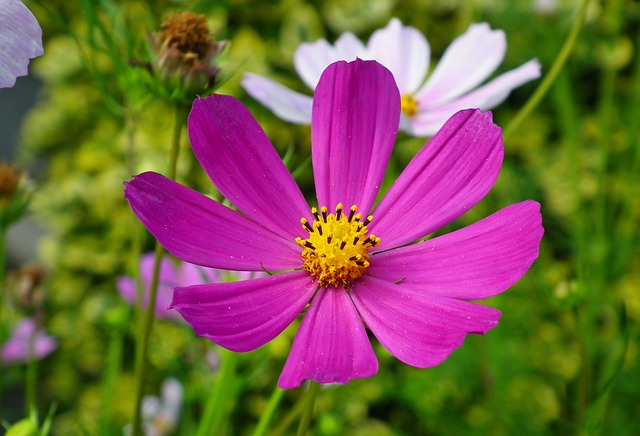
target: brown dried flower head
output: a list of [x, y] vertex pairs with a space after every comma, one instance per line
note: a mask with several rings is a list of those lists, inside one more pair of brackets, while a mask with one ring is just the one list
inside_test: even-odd
[[16, 191], [24, 174], [13, 165], [0, 161], [0, 201], [5, 202], [11, 198]]
[[214, 61], [226, 45], [227, 41], [216, 42], [211, 37], [207, 24], [205, 16], [187, 12], [183, 12], [169, 16], [161, 26], [161, 31], [150, 38], [154, 55], [153, 70], [166, 82], [174, 86], [181, 85], [186, 91], [196, 92], [213, 85], [219, 72], [218, 68], [214, 66]]

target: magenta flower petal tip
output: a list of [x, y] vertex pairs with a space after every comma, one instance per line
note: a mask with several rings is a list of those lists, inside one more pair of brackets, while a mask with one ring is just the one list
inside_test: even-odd
[[43, 55], [42, 32], [37, 20], [25, 5], [19, 0], [2, 0], [0, 4], [0, 46], [2, 50], [0, 54], [0, 88], [12, 87], [15, 83], [17, 77], [28, 75], [28, 66], [30, 59]]
[[[138, 217], [171, 253], [182, 260], [214, 268], [271, 272], [268, 276], [232, 283], [214, 283], [175, 288], [171, 305], [193, 328], [195, 333], [235, 352], [251, 351], [274, 339], [307, 308], [278, 383], [284, 389], [299, 387], [306, 379], [324, 383], [345, 383], [353, 379], [374, 376], [379, 367], [367, 334], [367, 328], [397, 359], [421, 369], [442, 363], [471, 334], [484, 334], [497, 325], [501, 312], [466, 300], [484, 298], [503, 292], [524, 275], [536, 258], [542, 232], [539, 205], [531, 200], [515, 204], [459, 231], [431, 239], [423, 238], [466, 212], [485, 196], [495, 181], [503, 159], [501, 129], [492, 122], [492, 114], [476, 110], [458, 111], [416, 156], [372, 211], [397, 132], [401, 101], [399, 88], [390, 70], [372, 60], [332, 63], [319, 77], [313, 102], [312, 163], [319, 207], [309, 207], [260, 126], [242, 104], [232, 97], [216, 95], [195, 101], [188, 123], [189, 135], [197, 158], [219, 190], [236, 206], [237, 212], [155, 173], [143, 173], [126, 184], [125, 195]], [[338, 42], [344, 51], [358, 51], [358, 40], [349, 35]], [[483, 25], [472, 31], [488, 35], [500, 45], [501, 37]], [[394, 21], [395, 31], [410, 39], [416, 36], [401, 29]]]

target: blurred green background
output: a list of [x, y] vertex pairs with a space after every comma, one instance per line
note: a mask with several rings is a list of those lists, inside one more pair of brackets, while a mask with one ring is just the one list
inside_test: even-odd
[[[58, 350], [40, 363], [38, 393], [42, 415], [56, 402], [53, 434], [119, 434], [132, 417], [135, 314], [116, 292], [115, 279], [136, 267], [131, 228], [139, 226], [124, 199], [122, 182], [144, 170], [166, 171], [173, 118], [172, 104], [157, 94], [130, 60], [147, 57], [147, 38], [171, 12], [187, 10], [207, 15], [212, 35], [232, 42], [220, 66], [225, 81], [219, 92], [237, 96], [250, 108], [292, 170], [308, 164], [309, 127], [287, 125], [250, 98], [238, 85], [244, 71], [265, 75], [297, 90], [308, 92], [291, 67], [294, 49], [301, 43], [323, 37], [331, 42], [349, 29], [364, 41], [393, 16], [423, 32], [431, 45], [433, 66], [450, 42], [474, 22], [484, 21], [507, 33], [508, 49], [499, 73], [537, 57], [545, 76], [578, 17], [579, 1], [515, 1], [287, 0], [167, 1], [26, 1], [44, 28], [45, 55], [30, 64], [31, 75], [43, 81], [36, 103], [25, 119], [17, 156], [22, 165], [47, 162], [31, 175], [37, 187], [30, 214], [47, 232], [39, 248], [39, 260], [46, 268], [45, 327], [61, 341]], [[424, 370], [403, 365], [376, 344], [381, 370], [372, 378], [323, 388], [317, 400], [313, 435], [438, 435], [637, 434], [637, 417], [640, 410], [640, 367], [638, 341], [640, 322], [640, 192], [640, 2], [628, 0], [591, 1], [584, 27], [569, 60], [541, 104], [505, 142], [505, 162], [495, 188], [476, 208], [444, 230], [459, 228], [512, 203], [531, 198], [541, 202], [545, 231], [539, 258], [526, 276], [506, 293], [483, 302], [504, 312], [499, 326], [484, 337], [472, 336], [441, 366]], [[171, 376], [183, 382], [185, 397], [177, 434], [193, 434], [217, 378], [217, 365], [206, 364], [206, 354], [219, 348], [195, 336], [189, 327], [159, 320], [153, 328], [147, 382], [147, 393], [157, 395], [163, 380]], [[289, 349], [295, 326], [261, 349], [240, 356], [225, 428], [218, 434], [248, 435], [265, 409]], [[178, 171], [178, 181], [215, 197], [216, 193], [189, 150], [185, 134]], [[22, 417], [21, 388], [25, 367], [8, 367], [2, 409], [12, 422]], [[294, 432], [302, 389], [287, 391], [278, 410], [271, 434]], [[539, 85], [540, 79], [518, 89], [494, 111], [494, 121], [505, 128]], [[426, 141], [400, 136], [387, 177], [392, 180]], [[299, 171], [298, 181], [308, 195], [313, 194], [310, 171]], [[153, 249], [153, 239], [144, 235], [144, 252]]]

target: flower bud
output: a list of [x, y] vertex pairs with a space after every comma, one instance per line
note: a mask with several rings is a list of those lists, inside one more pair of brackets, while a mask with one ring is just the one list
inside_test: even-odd
[[182, 89], [186, 93], [196, 93], [211, 87], [215, 83], [219, 70], [214, 64], [217, 57], [227, 44], [227, 41], [214, 41], [211, 37], [207, 25], [205, 16], [186, 12], [171, 15], [161, 26], [162, 31], [150, 36], [150, 42], [153, 53], [152, 71], [166, 84], [174, 88]]

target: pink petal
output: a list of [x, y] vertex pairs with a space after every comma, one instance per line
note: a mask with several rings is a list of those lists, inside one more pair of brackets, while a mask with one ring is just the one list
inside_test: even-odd
[[459, 110], [467, 108], [479, 108], [483, 110], [488, 110], [493, 108], [504, 101], [512, 90], [530, 81], [540, 77], [540, 63], [534, 59], [513, 70], [507, 72], [497, 77], [488, 83], [465, 95], [437, 108], [421, 110], [411, 120], [411, 133], [418, 136], [432, 136], [444, 124], [449, 117]]
[[363, 43], [351, 32], [345, 32], [337, 39], [334, 45], [336, 56], [336, 60], [352, 61], [358, 58], [361, 59], [369, 59], [369, 54]]
[[366, 275], [353, 284], [351, 296], [356, 307], [367, 325], [382, 345], [401, 361], [410, 365], [423, 368], [437, 365], [443, 361], [457, 348], [461, 346], [467, 333], [483, 334], [497, 325], [500, 314], [498, 310], [467, 302], [431, 294], [425, 294], [402, 284], [396, 284]]
[[[175, 263], [166, 255], [161, 258], [159, 270], [159, 282], [156, 296], [155, 313], [157, 317], [179, 322], [183, 322], [182, 317], [174, 310], [169, 309], [175, 287], [218, 282], [217, 270], [203, 267], [184, 262]], [[140, 258], [140, 275], [143, 287], [142, 306], [146, 309], [148, 305], [155, 261], [155, 253], [147, 253]], [[121, 296], [132, 305], [137, 304], [137, 285], [132, 277], [122, 276], [117, 279], [117, 288]]]
[[262, 129], [244, 105], [233, 97], [215, 94], [205, 98], [198, 98], [194, 103], [188, 121], [189, 135], [193, 150], [200, 163], [221, 193], [244, 214], [273, 231], [294, 241], [296, 237], [303, 236], [300, 223], [302, 217], [310, 218], [309, 208], [300, 190]]
[[417, 93], [416, 98], [426, 105], [427, 109], [441, 105], [469, 91], [487, 79], [497, 68], [503, 60], [506, 49], [506, 40], [503, 30], [491, 30], [487, 23], [472, 24], [466, 32], [454, 40], [445, 52], [434, 71], [421, 90]]
[[396, 18], [392, 18], [385, 28], [375, 31], [370, 38], [367, 46], [372, 58], [379, 62], [393, 73], [397, 85], [402, 95], [413, 93], [417, 90], [426, 77], [429, 66], [430, 56], [430, 48], [423, 34], [413, 27], [405, 26]]
[[269, 342], [284, 330], [301, 312], [310, 300], [317, 286], [306, 271], [296, 271], [262, 278], [238, 282], [201, 285], [175, 289], [172, 308], [176, 309], [193, 328], [196, 334], [207, 338], [221, 346], [237, 352], [251, 351]]
[[2, 0], [0, 6], [0, 88], [12, 87], [15, 83], [16, 77], [28, 75], [28, 64], [30, 59], [43, 55], [42, 36], [42, 31], [36, 19], [26, 6], [19, 0]]
[[467, 110], [456, 113], [412, 160], [373, 212], [374, 219], [370, 226], [371, 232], [381, 238], [380, 250], [407, 244], [427, 235], [462, 215], [484, 197], [494, 184], [500, 169], [504, 152], [500, 128], [492, 122], [492, 115], [475, 110]]
[[244, 77], [241, 83], [246, 92], [263, 105], [272, 111], [275, 115], [284, 120], [292, 123], [301, 124], [310, 124], [311, 119], [312, 97], [301, 94], [291, 90], [280, 84], [268, 79], [252, 73], [245, 73]]
[[34, 320], [30, 318], [22, 318], [14, 328], [10, 338], [3, 345], [0, 355], [2, 363], [26, 363], [32, 358], [38, 360], [42, 359], [52, 353], [57, 347], [57, 341], [55, 338], [48, 336], [42, 328], [38, 328]]
[[125, 183], [125, 195], [136, 215], [147, 228], [171, 254], [185, 261], [209, 267], [252, 271], [289, 269], [301, 265], [300, 249], [294, 240], [280, 236], [266, 229], [260, 224], [190, 189], [176, 183], [156, 173], [148, 172], [136, 176], [131, 182]]
[[333, 208], [340, 202], [347, 208], [355, 204], [364, 215], [368, 212], [378, 192], [394, 143], [398, 127], [400, 111], [400, 97], [392, 75], [387, 69], [373, 61], [357, 60], [351, 63], [339, 62], [333, 64], [326, 69], [315, 92], [312, 119], [312, 157], [318, 204]]
[[426, 295], [435, 294], [451, 298], [474, 299], [486, 298], [505, 291], [523, 276], [537, 257], [539, 245], [544, 231], [541, 224], [540, 205], [533, 201], [527, 201], [509, 206], [474, 224], [455, 232], [413, 245], [381, 253], [373, 257], [367, 274], [393, 283], [400, 282], [405, 286], [417, 289]]
[[313, 380], [319, 383], [346, 383], [352, 379], [370, 377], [377, 373], [378, 366], [376, 358], [361, 320], [347, 292], [341, 289], [327, 289], [321, 288], [311, 304], [302, 322], [277, 385], [284, 390], [298, 387], [305, 380]]

